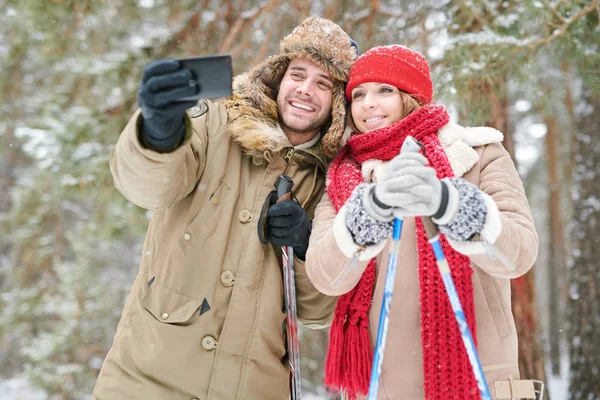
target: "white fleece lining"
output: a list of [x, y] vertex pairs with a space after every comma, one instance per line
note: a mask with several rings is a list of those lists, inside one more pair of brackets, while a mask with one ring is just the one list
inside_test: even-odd
[[438, 131], [438, 136], [453, 171], [456, 177], [460, 177], [472, 168], [478, 161], [479, 157], [476, 151], [468, 144], [463, 141], [463, 132], [467, 129], [451, 121]]
[[503, 141], [503, 134], [495, 128], [482, 126], [480, 127], [466, 127], [463, 132], [462, 137], [463, 141], [467, 144], [473, 147], [485, 145], [492, 143], [499, 143]]
[[375, 257], [384, 249], [386, 243], [386, 239], [377, 244], [363, 247], [356, 244], [353, 239], [351, 233], [348, 229], [346, 224], [345, 211], [346, 206], [344, 205], [339, 211], [334, 220], [333, 231], [335, 241], [338, 247], [347, 258], [351, 258], [355, 257], [360, 261], [365, 261]]
[[369, 159], [362, 163], [361, 168], [363, 178], [365, 182], [376, 182], [376, 178], [380, 175], [382, 167], [387, 163], [380, 160], [374, 159]]
[[[494, 200], [488, 195], [482, 192], [482, 193], [487, 210], [486, 219], [481, 234], [482, 240], [488, 242], [486, 243], [494, 244], [498, 238], [502, 230], [502, 226], [500, 216], [500, 212]], [[458, 241], [448, 238], [448, 241], [453, 248], [458, 252], [465, 255], [473, 255], [486, 253], [486, 249], [480, 241]]]
[[485, 241], [491, 244], [494, 244], [500, 235], [502, 228], [501, 220], [500, 216], [500, 212], [495, 202], [492, 197], [487, 194], [483, 192], [482, 193], [487, 211], [486, 220], [482, 232], [482, 236]]

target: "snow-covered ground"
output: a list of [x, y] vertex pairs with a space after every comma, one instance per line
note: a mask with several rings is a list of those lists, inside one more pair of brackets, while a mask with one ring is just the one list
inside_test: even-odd
[[35, 388], [24, 378], [12, 379], [4, 379], [0, 378], [0, 399], [5, 400], [47, 400], [47, 395], [45, 392]]

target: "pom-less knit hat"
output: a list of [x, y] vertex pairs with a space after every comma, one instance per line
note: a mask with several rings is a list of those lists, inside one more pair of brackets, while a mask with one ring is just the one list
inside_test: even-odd
[[[281, 40], [279, 54], [270, 57], [250, 70], [247, 76], [247, 87], [238, 88], [236, 91], [245, 93], [244, 97], [250, 101], [249, 107], [238, 106], [237, 114], [241, 116], [256, 112], [257, 108], [267, 119], [277, 121], [278, 117], [276, 99], [279, 86], [291, 60], [300, 57], [305, 57], [330, 74], [336, 81], [332, 96], [332, 112], [330, 125], [324, 129], [321, 144], [322, 149], [327, 159], [332, 159], [336, 156], [342, 145], [341, 141], [345, 128], [346, 104], [345, 100], [344, 85], [348, 80], [350, 68], [358, 57], [358, 51], [356, 45], [346, 33], [335, 23], [327, 19], [315, 17], [310, 17], [306, 19], [289, 34]], [[239, 103], [239, 98], [233, 98], [232, 102]]]
[[347, 98], [350, 102], [352, 90], [358, 85], [369, 82], [378, 82], [392, 85], [413, 96], [422, 104], [430, 103], [433, 95], [433, 86], [427, 61], [421, 53], [400, 45], [374, 47], [358, 58], [351, 70], [346, 92]]

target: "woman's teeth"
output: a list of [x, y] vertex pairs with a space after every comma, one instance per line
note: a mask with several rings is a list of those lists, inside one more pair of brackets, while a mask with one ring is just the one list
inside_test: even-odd
[[365, 120], [366, 123], [371, 123], [385, 118], [385, 116], [380, 116], [378, 117], [370, 118]]

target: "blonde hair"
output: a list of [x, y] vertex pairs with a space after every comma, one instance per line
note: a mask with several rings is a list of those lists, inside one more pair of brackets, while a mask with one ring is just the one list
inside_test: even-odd
[[399, 89], [399, 93], [402, 101], [401, 119], [403, 119], [415, 111], [423, 106], [416, 98], [409, 94]]

